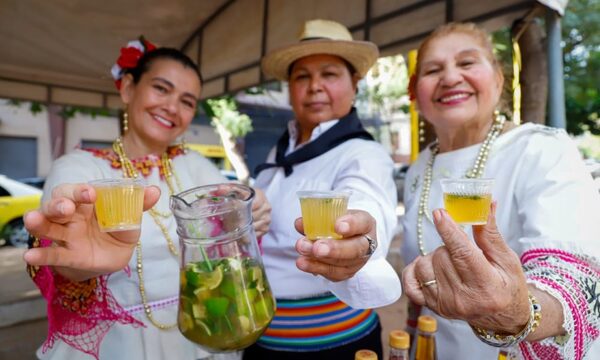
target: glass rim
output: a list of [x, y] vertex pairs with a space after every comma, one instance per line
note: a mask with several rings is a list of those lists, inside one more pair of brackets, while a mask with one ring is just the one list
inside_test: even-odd
[[312, 191], [310, 190], [305, 190], [301, 191], [297, 191], [296, 193], [299, 198], [348, 198], [352, 195], [352, 191], [348, 190], [333, 191], [319, 190]]
[[142, 179], [136, 178], [106, 178], [104, 179], [97, 179], [89, 181], [88, 180], [88, 184], [95, 187], [104, 187], [125, 186], [138, 186], [143, 187], [144, 183]]
[[185, 199], [188, 195], [193, 194], [200, 191], [205, 191], [208, 193], [212, 189], [217, 189], [220, 187], [230, 187], [235, 188], [242, 192], [247, 192], [247, 195], [243, 198], [235, 198], [241, 203], [246, 204], [253, 201], [256, 196], [256, 191], [250, 186], [242, 184], [236, 183], [216, 183], [212, 184], [209, 184], [198, 186], [188, 189], [176, 194], [170, 196], [170, 201], [177, 201], [182, 202], [189, 207], [192, 203]]

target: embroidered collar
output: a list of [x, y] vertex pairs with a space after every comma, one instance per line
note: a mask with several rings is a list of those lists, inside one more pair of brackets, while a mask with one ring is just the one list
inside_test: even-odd
[[[164, 173], [162, 163], [160, 157], [154, 154], [150, 154], [145, 156], [130, 160], [136, 169], [142, 176], [147, 177], [152, 173], [153, 168], [157, 168], [161, 178], [164, 178]], [[92, 153], [94, 156], [108, 161], [113, 169], [121, 169], [122, 165], [117, 155], [112, 149], [108, 148], [101, 149], [91, 148], [81, 149]], [[185, 153], [184, 149], [182, 145], [176, 145], [174, 146], [169, 146], [167, 150], [167, 154], [170, 159], [174, 158]]]

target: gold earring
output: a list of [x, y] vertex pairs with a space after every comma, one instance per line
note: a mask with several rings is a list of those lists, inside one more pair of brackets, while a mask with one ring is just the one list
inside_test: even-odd
[[424, 143], [425, 141], [425, 123], [423, 119], [420, 119], [418, 124], [419, 131], [418, 129], [419, 143]]
[[122, 130], [123, 134], [128, 131], [128, 113], [126, 109], [123, 114], [123, 119]]
[[506, 116], [499, 111], [501, 110], [495, 109], [494, 112], [494, 123], [501, 123], [505, 121], [506, 120]]

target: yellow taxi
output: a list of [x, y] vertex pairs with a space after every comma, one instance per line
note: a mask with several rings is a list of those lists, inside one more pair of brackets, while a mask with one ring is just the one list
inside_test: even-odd
[[0, 243], [4, 242], [17, 247], [27, 247], [28, 235], [23, 222], [23, 215], [27, 212], [39, 208], [42, 194], [41, 190], [37, 188], [9, 178], [0, 174]]
[[187, 144], [186, 146], [190, 149], [198, 152], [213, 162], [220, 169], [229, 171], [233, 169], [227, 157], [224, 147], [220, 145], [204, 144]]

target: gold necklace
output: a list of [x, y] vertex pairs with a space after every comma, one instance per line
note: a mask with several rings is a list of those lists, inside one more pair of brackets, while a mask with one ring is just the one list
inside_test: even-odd
[[[159, 322], [155, 319], [148, 301], [144, 283], [143, 263], [141, 238], [136, 245], [136, 270], [139, 280], [139, 291], [146, 316], [153, 325], [162, 330], [174, 328], [177, 324], [172, 324], [166, 325]], [[137, 178], [139, 175], [132, 162], [126, 155], [123, 146], [122, 140], [119, 136], [113, 144], [113, 149], [119, 158], [123, 171], [123, 177]], [[149, 212], [154, 221], [165, 237], [169, 250], [173, 255], [177, 256], [177, 250], [170, 235], [166, 226], [160, 221], [159, 216], [167, 217], [171, 215], [170, 213], [166, 216], [165, 213], [161, 213], [153, 208], [149, 210]], [[164, 177], [169, 189], [171, 196], [175, 191], [170, 177], [174, 177], [177, 184], [180, 190], [182, 189], [180, 182], [173, 171], [171, 162], [167, 154], [163, 153], [161, 157], [161, 163]]]
[[[426, 166], [424, 174], [423, 183], [419, 204], [417, 219], [417, 241], [419, 249], [421, 255], [425, 256], [427, 254], [425, 247], [423, 235], [424, 230], [423, 219], [425, 216], [429, 221], [433, 223], [430, 212], [428, 208], [429, 199], [432, 180], [433, 167], [436, 155], [439, 153], [439, 146], [437, 142], [430, 147], [431, 154]], [[495, 112], [494, 120], [491, 127], [486, 136], [480, 148], [473, 166], [465, 175], [466, 178], [479, 178], [483, 175], [491, 147], [493, 143], [500, 134], [505, 124], [506, 118], [497, 112]]]

